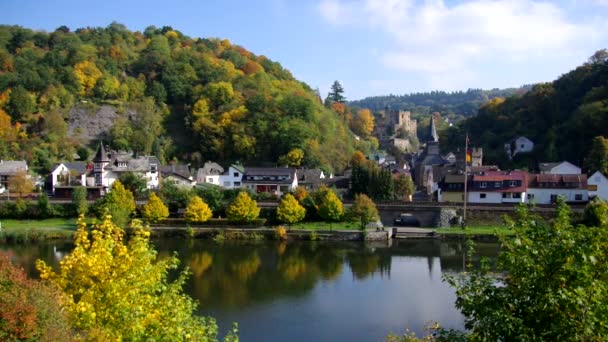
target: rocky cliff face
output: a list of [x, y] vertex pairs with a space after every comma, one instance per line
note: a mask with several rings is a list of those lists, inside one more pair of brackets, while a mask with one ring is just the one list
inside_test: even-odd
[[127, 110], [125, 114], [120, 113], [116, 107], [109, 105], [97, 105], [85, 103], [81, 103], [71, 108], [68, 114], [68, 132], [71, 137], [84, 144], [88, 144], [92, 141], [101, 140], [99, 139], [107, 140], [111, 129], [118, 118], [125, 115], [130, 118], [136, 114], [131, 110]]

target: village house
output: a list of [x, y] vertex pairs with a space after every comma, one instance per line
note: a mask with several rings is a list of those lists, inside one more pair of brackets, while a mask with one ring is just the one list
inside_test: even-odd
[[534, 144], [531, 140], [524, 136], [520, 136], [515, 138], [504, 144], [505, 151], [509, 159], [511, 159], [519, 153], [525, 153], [532, 152], [534, 148]]
[[93, 161], [93, 169], [89, 174], [86, 181], [87, 187], [96, 188], [99, 190], [99, 195], [103, 196], [117, 179], [123, 174], [127, 172], [132, 172], [141, 176], [146, 180], [148, 189], [154, 189], [158, 188], [160, 180], [160, 174], [159, 169], [160, 163], [156, 157], [152, 156], [146, 156], [134, 157], [129, 153], [112, 151], [108, 154], [105, 149], [101, 142]]
[[174, 182], [177, 186], [187, 188], [191, 188], [195, 186], [197, 182], [191, 175], [189, 166], [184, 164], [173, 164], [171, 165], [160, 166], [160, 170], [161, 176], [163, 181], [170, 181]]
[[52, 169], [50, 176], [50, 189], [52, 194], [59, 197], [69, 197], [74, 187], [86, 185], [86, 178], [88, 170], [86, 162], [63, 162], [65, 163], [56, 164]]
[[583, 203], [589, 200], [587, 180], [587, 175], [581, 174], [554, 174], [546, 173], [532, 175], [529, 179], [527, 202], [533, 202], [537, 204], [551, 204], [556, 202], [558, 197], [563, 197], [567, 203]]
[[197, 169], [197, 173], [196, 182], [199, 184], [207, 183], [217, 185], [221, 185], [220, 181], [220, 177], [224, 172], [223, 167], [218, 164], [214, 162], [205, 162], [202, 168]]
[[528, 185], [528, 173], [524, 171], [485, 171], [487, 172], [473, 173], [471, 181], [471, 186], [467, 194], [468, 202], [475, 203], [524, 203], [526, 199], [526, 193]]
[[298, 185], [296, 186], [302, 187], [308, 191], [315, 190], [319, 188], [323, 184], [326, 177], [324, 173], [321, 169], [308, 169], [303, 168], [297, 169], [298, 181]]
[[590, 198], [594, 197], [598, 197], [604, 200], [608, 200], [608, 178], [603, 174], [598, 170], [588, 178], [588, 194]]
[[296, 168], [274, 168], [252, 167], [246, 167], [242, 182], [245, 187], [258, 193], [269, 193], [277, 196], [281, 196], [286, 193], [294, 191], [298, 185], [298, 178]]
[[575, 165], [572, 164], [567, 161], [561, 161], [563, 162], [547, 163], [539, 163], [539, 170], [540, 174], [551, 174], [566, 175], [581, 174], [581, 169]]
[[4, 192], [9, 188], [10, 178], [16, 175], [21, 172], [28, 172], [28, 166], [25, 160], [18, 161], [8, 160], [0, 160], [0, 193]]

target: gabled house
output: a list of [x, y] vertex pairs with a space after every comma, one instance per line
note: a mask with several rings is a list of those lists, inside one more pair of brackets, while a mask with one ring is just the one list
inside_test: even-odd
[[537, 174], [531, 176], [529, 180], [527, 201], [539, 204], [551, 204], [556, 202], [558, 197], [561, 196], [569, 203], [580, 203], [587, 202], [589, 198], [587, 180], [587, 175], [581, 174]]
[[261, 192], [273, 194], [277, 196], [281, 196], [284, 194], [295, 190], [298, 185], [298, 178], [296, 168], [273, 168], [251, 167], [247, 167], [244, 174], [242, 181], [245, 187], [259, 193]]
[[326, 177], [324, 173], [321, 169], [307, 169], [303, 168], [301, 169], [297, 169], [298, 181], [298, 186], [302, 187], [309, 191], [318, 189], [322, 185], [324, 180]]
[[159, 170], [160, 164], [159, 160], [153, 156], [147, 156], [133, 157], [130, 153], [113, 151], [107, 154], [105, 148], [101, 142], [93, 161], [93, 169], [87, 178], [87, 187], [98, 187], [102, 196], [120, 176], [127, 172], [132, 172], [141, 176], [146, 180], [148, 189], [154, 189], [158, 188], [160, 180], [160, 174]]
[[581, 174], [581, 169], [575, 165], [570, 163], [567, 161], [561, 161], [563, 162], [547, 163], [540, 163], [539, 168], [540, 174], [551, 174], [566, 175]]
[[160, 171], [163, 181], [169, 180], [174, 182], [177, 186], [190, 188], [196, 185], [196, 182], [190, 173], [190, 169], [188, 165], [182, 164], [174, 164], [170, 165], [160, 166]]
[[28, 166], [25, 160], [20, 161], [6, 160], [0, 160], [0, 193], [4, 192], [9, 188], [10, 178], [16, 175], [21, 172], [28, 172]]
[[202, 168], [199, 168], [197, 172], [197, 177], [196, 182], [200, 184], [207, 183], [217, 185], [221, 185], [220, 180], [220, 176], [224, 173], [224, 169], [218, 164], [214, 162], [205, 162]]
[[234, 164], [229, 167], [227, 171], [221, 175], [219, 179], [220, 183], [219, 185], [227, 189], [241, 188], [243, 185], [243, 179], [246, 169], [242, 165], [238, 164]]
[[588, 178], [588, 193], [589, 197], [598, 197], [604, 200], [608, 201], [608, 177], [600, 172], [601, 171], [597, 171]]
[[524, 171], [486, 171], [472, 174], [471, 182], [467, 192], [467, 201], [471, 203], [524, 203], [526, 199], [526, 193], [528, 189], [528, 173]]
[[531, 140], [524, 136], [520, 136], [512, 139], [504, 145], [505, 151], [509, 159], [511, 159], [519, 153], [523, 153], [532, 152], [534, 148], [534, 144]]
[[[60, 195], [63, 193], [71, 193], [71, 188], [79, 186], [86, 186], [86, 178], [88, 170], [86, 162], [66, 162], [54, 165], [50, 174], [50, 180], [51, 190], [54, 195]], [[69, 197], [69, 194], [64, 196], [58, 196], [61, 197]]]

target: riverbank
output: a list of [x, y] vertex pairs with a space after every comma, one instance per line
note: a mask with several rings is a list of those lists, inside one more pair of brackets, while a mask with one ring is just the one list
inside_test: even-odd
[[48, 240], [63, 240], [72, 238], [76, 230], [76, 218], [67, 219], [63, 218], [52, 218], [54, 219], [36, 220], [0, 220], [0, 242], [7, 243], [30, 243]]

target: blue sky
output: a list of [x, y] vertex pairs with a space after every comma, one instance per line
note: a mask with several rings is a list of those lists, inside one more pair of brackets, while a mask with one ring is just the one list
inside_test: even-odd
[[63, 24], [71, 28], [91, 26], [106, 26], [114, 21], [124, 24], [130, 29], [142, 31], [149, 25], [161, 26], [168, 25], [192, 37], [220, 37], [279, 62], [299, 79], [320, 90], [324, 98], [333, 80], [342, 82], [347, 98], [352, 100], [374, 95], [397, 94], [435, 90], [465, 90], [469, 88], [502, 88], [552, 80], [581, 64], [597, 50], [608, 47], [608, 0], [572, 0], [552, 1], [518, 0], [278, 0], [138, 1], [58, 1], [2, 0], [0, 4], [1, 24], [15, 24], [34, 29], [52, 31]]

